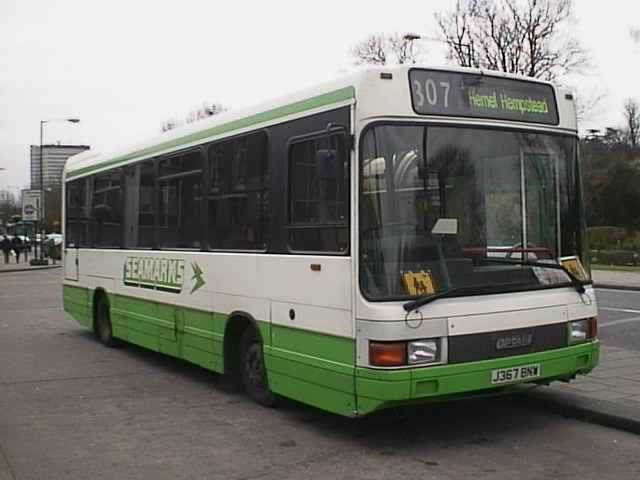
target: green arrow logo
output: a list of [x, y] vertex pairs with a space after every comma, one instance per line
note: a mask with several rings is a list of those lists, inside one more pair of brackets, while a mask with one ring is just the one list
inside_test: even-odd
[[191, 264], [193, 272], [192, 280], [196, 280], [195, 281], [194, 285], [190, 293], [192, 294], [206, 283], [203, 278], [203, 272], [195, 261]]

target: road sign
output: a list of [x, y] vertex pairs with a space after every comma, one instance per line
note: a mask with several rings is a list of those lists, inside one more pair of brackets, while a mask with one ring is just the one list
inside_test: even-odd
[[40, 217], [41, 203], [41, 192], [38, 190], [22, 190], [22, 221], [39, 221]]

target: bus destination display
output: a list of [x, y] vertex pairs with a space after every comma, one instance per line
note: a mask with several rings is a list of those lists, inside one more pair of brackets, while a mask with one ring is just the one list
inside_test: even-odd
[[559, 121], [554, 92], [551, 86], [538, 83], [466, 73], [413, 69], [409, 74], [411, 96], [414, 111], [418, 114], [486, 118], [557, 125]]

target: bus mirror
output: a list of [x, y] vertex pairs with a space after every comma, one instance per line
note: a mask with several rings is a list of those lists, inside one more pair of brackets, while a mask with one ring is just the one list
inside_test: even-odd
[[441, 235], [457, 235], [458, 231], [458, 222], [457, 218], [439, 218], [435, 223], [431, 231], [432, 234]]

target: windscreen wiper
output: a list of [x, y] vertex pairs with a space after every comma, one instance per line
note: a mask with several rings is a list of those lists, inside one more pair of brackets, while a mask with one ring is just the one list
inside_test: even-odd
[[539, 267], [555, 269], [564, 271], [570, 279], [572, 285], [580, 295], [585, 293], [584, 285], [590, 283], [579, 279], [564, 266], [558, 263], [550, 263], [521, 260], [511, 260], [496, 258], [491, 258], [485, 257], [483, 260], [490, 263], [505, 264]]
[[[498, 289], [506, 285], [485, 285], [483, 286], [465, 286], [452, 288], [439, 292], [425, 296], [419, 298], [408, 302], [403, 305], [404, 310], [408, 312], [439, 299], [455, 296], [470, 295], [492, 293], [499, 291]], [[508, 287], [513, 287], [520, 284], [509, 284]]]
[[[461, 295], [485, 294], [491, 292], [504, 285], [487, 285], [483, 286], [467, 286], [452, 288], [413, 300], [402, 305], [404, 310], [408, 312], [439, 299]], [[485, 258], [486, 262], [501, 264], [519, 265], [537, 267], [542, 267], [561, 270], [567, 274], [571, 281], [571, 284], [576, 290], [581, 295], [585, 293], [584, 285], [591, 282], [580, 280], [561, 264], [528, 261]], [[508, 287], [515, 287], [519, 284], [509, 284]]]

